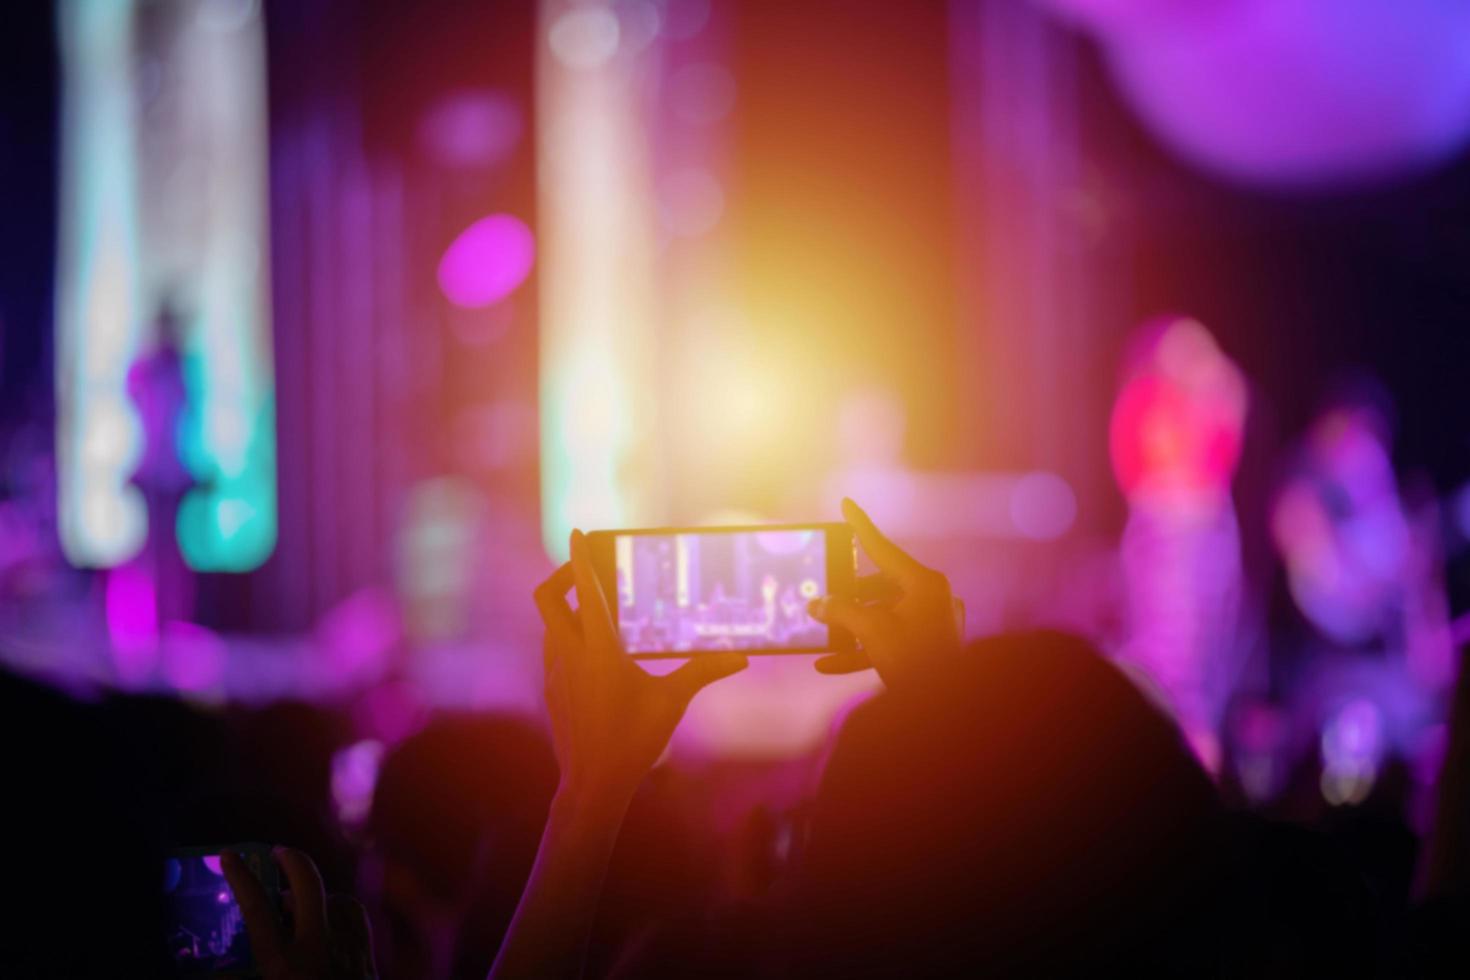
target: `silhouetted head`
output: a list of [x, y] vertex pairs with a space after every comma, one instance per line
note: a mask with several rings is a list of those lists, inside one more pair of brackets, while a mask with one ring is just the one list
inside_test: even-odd
[[813, 819], [796, 926], [797, 962], [845, 974], [953, 975], [978, 969], [986, 975], [1057, 975], [1109, 966], [1136, 973], [1190, 973], [1198, 964], [1189, 943], [1208, 897], [1220, 820], [1216, 793], [1175, 728], [1118, 669], [1080, 639], [1046, 632], [1006, 636], [973, 644], [962, 657], [860, 707], [845, 724], [828, 764]]
[[558, 769], [547, 737], [529, 722], [508, 717], [443, 716], [392, 750], [382, 764], [368, 826], [374, 852], [364, 859], [378, 915], [378, 938], [385, 971], [409, 976], [486, 974], [528, 875], [556, 785]]

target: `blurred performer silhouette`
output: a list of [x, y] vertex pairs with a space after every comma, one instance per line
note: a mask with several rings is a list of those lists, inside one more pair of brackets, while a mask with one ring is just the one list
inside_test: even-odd
[[1125, 360], [1123, 384], [1110, 421], [1110, 449], [1115, 475], [1130, 507], [1121, 547], [1126, 594], [1127, 628], [1119, 659], [1140, 669], [1175, 714], [1200, 758], [1212, 769], [1219, 764], [1218, 728], [1242, 661], [1239, 627], [1243, 587], [1239, 531], [1230, 486], [1240, 455], [1247, 404], [1245, 379], [1202, 324], [1190, 318], [1169, 316], [1146, 323], [1135, 333]]
[[[194, 483], [179, 449], [179, 430], [188, 406], [188, 395], [179, 345], [181, 325], [176, 312], [165, 306], [156, 323], [157, 345], [135, 361], [128, 375], [128, 394], [137, 407], [143, 430], [143, 452], [131, 479], [141, 492], [146, 506], [148, 534], [144, 550], [122, 574], [150, 582], [154, 608], [142, 617], [156, 625], [190, 619], [193, 605], [192, 578], [179, 550], [175, 530], [179, 505]], [[147, 601], [147, 589], [136, 600]]]
[[1298, 703], [1293, 715], [1322, 729], [1324, 795], [1333, 803], [1356, 803], [1364, 799], [1389, 756], [1411, 757], [1430, 752], [1421, 736], [1438, 719], [1454, 669], [1454, 649], [1443, 570], [1439, 506], [1431, 492], [1416, 495], [1402, 491], [1392, 463], [1391, 404], [1385, 391], [1370, 381], [1360, 381], [1340, 389], [1306, 431], [1274, 499], [1271, 514], [1271, 535], [1284, 566], [1287, 589], [1306, 629], [1276, 666], [1277, 681]]

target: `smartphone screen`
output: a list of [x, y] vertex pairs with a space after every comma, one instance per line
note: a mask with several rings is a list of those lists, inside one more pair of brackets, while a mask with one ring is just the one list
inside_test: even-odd
[[[163, 881], [167, 915], [167, 939], [170, 953], [181, 975], [254, 975], [254, 962], [241, 911], [223, 873], [218, 852], [190, 849], [175, 852], [165, 861]], [[275, 870], [267, 849], [259, 844], [234, 847], [254, 874], [266, 885], [268, 893], [274, 890]]]
[[809, 600], [843, 590], [835, 580], [851, 581], [853, 557], [850, 531], [843, 525], [810, 525], [789, 527], [692, 529], [602, 532], [598, 537], [610, 540], [618, 626], [625, 649], [634, 656], [685, 655], [708, 651], [805, 652], [845, 648], [845, 641], [806, 613]]

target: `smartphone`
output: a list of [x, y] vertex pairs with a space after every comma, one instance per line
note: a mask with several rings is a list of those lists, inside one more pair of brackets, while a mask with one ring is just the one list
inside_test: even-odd
[[808, 601], [824, 595], [853, 595], [856, 576], [856, 545], [849, 525], [840, 523], [690, 528], [630, 529], [592, 532], [588, 537], [598, 572], [616, 619], [625, 650], [636, 659], [683, 658], [702, 653], [734, 650], [747, 654], [792, 654], [851, 650], [856, 646], [851, 633], [821, 624], [807, 614]]
[[278, 872], [268, 844], [246, 843], [226, 846], [182, 848], [171, 851], [164, 865], [163, 882], [167, 916], [167, 943], [179, 975], [245, 977], [258, 976], [243, 918], [219, 862], [222, 851], [239, 853], [247, 867], [260, 881], [279, 912], [280, 886]]

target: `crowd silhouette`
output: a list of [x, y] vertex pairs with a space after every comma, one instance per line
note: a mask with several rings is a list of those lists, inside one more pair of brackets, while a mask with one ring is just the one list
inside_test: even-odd
[[270, 840], [285, 889], [279, 902], [229, 850], [220, 866], [240, 907], [260, 974], [268, 978], [682, 976], [1462, 976], [1470, 962], [1462, 935], [1470, 886], [1470, 733], [1470, 674], [1461, 671], [1431, 833], [1420, 849], [1396, 814], [1389, 777], [1349, 833], [1242, 809], [1203, 768], [1167, 709], [1083, 638], [1036, 630], [965, 643], [947, 579], [895, 546], [854, 503], [843, 512], [879, 572], [861, 580], [857, 596], [815, 599], [812, 615], [853, 630], [862, 649], [816, 661], [821, 672], [876, 669], [884, 689], [848, 714], [827, 750], [813, 793], [788, 811], [759, 805], [719, 832], [704, 821], [711, 785], [658, 762], [688, 704], [703, 688], [747, 667], [741, 654], [703, 654], [658, 677], [625, 656], [584, 536], [573, 533], [572, 558], [534, 591], [547, 630], [543, 654], [550, 738], [534, 722], [496, 715], [442, 715], [392, 748], [383, 761], [369, 815], [349, 832], [332, 818], [331, 759], [349, 728], [333, 711], [297, 704], [207, 713], [175, 700], [53, 690], [9, 674], [0, 676], [0, 731], [13, 854], [0, 961], [5, 976], [168, 976], [178, 968], [167, 947], [158, 867], [178, 842]]

